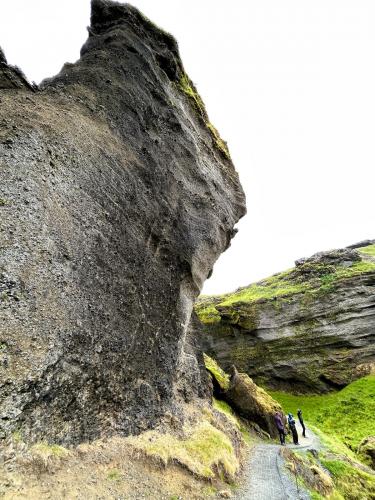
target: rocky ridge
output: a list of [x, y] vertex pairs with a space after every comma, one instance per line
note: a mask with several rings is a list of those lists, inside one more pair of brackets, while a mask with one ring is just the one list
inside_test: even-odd
[[45, 81], [36, 90], [0, 55], [0, 212], [0, 437], [19, 431], [26, 440], [46, 439], [68, 445], [106, 435], [136, 433], [154, 426], [172, 414], [183, 422], [184, 403], [207, 396], [207, 384], [203, 363], [188, 328], [193, 303], [219, 255], [229, 246], [235, 223], [245, 214], [245, 198], [226, 146], [209, 120], [201, 99], [184, 70], [174, 38], [148, 21], [134, 7], [104, 0], [93, 0], [88, 40], [82, 48], [79, 62], [64, 65], [59, 75]]
[[294, 392], [323, 392], [340, 388], [375, 369], [375, 245], [372, 239], [349, 248], [319, 253], [307, 259], [298, 260], [294, 268], [227, 295], [200, 298], [194, 308], [203, 325], [195, 329], [200, 330], [206, 353], [216, 359], [225, 370], [234, 364], [239, 370], [247, 373], [258, 383], [274, 389], [281, 389]]

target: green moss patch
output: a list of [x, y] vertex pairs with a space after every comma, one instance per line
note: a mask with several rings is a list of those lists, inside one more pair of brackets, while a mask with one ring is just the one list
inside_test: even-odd
[[226, 143], [220, 136], [217, 130], [214, 126], [209, 120], [204, 104], [194, 85], [187, 75], [183, 73], [180, 79], [178, 86], [181, 91], [186, 95], [187, 95], [192, 102], [194, 107], [205, 124], [211, 135], [215, 145], [226, 158], [230, 159], [230, 155], [228, 147]]
[[220, 322], [221, 317], [219, 313], [214, 304], [209, 303], [207, 306], [204, 302], [200, 303], [197, 303], [195, 307], [195, 311], [202, 322], [206, 324], [214, 324]]
[[107, 479], [111, 481], [118, 481], [122, 479], [122, 475], [121, 471], [115, 468], [114, 469], [110, 469], [107, 473]]
[[219, 385], [222, 390], [225, 391], [229, 388], [230, 378], [229, 380], [229, 375], [225, 373], [215, 360], [209, 357], [208, 355], [204, 354], [204, 361], [206, 369], [210, 372]]

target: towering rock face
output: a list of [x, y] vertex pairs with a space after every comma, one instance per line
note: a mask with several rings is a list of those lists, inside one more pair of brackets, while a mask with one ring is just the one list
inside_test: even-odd
[[175, 40], [149, 22], [133, 7], [100, 0], [93, 0], [90, 32], [77, 63], [65, 65], [59, 75], [44, 82], [36, 92], [26, 83], [10, 85], [8, 76], [17, 74], [1, 55], [0, 82], [0, 239], [0, 432], [3, 436], [19, 428], [26, 439], [48, 439], [69, 443], [117, 432], [127, 434], [153, 426], [168, 411], [179, 415], [180, 402], [201, 396], [201, 364], [195, 354], [194, 343], [187, 330], [194, 301], [218, 256], [229, 246], [235, 224], [245, 212], [244, 194], [224, 143], [208, 120], [202, 101], [184, 71]]
[[375, 242], [367, 241], [360, 245], [354, 245], [355, 249], [345, 249], [317, 254], [310, 258], [297, 261], [294, 269], [276, 275], [231, 294], [218, 297], [203, 298], [196, 304], [196, 311], [203, 324], [201, 333], [205, 351], [216, 359], [226, 369], [233, 364], [241, 371], [248, 373], [256, 382], [272, 388], [298, 392], [322, 392], [342, 387], [375, 368]]

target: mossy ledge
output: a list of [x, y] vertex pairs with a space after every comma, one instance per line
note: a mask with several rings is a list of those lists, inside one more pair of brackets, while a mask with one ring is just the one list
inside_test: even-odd
[[196, 111], [203, 121], [211, 135], [214, 143], [218, 149], [227, 159], [231, 160], [230, 153], [226, 142], [221, 138], [219, 133], [216, 128], [210, 121], [202, 99], [201, 98], [194, 84], [187, 75], [187, 74], [183, 72], [178, 83], [178, 87], [191, 101]]

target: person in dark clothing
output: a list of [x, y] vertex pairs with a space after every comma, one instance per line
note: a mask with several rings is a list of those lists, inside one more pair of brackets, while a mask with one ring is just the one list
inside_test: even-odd
[[289, 413], [288, 416], [288, 425], [291, 432], [292, 433], [293, 441], [295, 445], [299, 445], [298, 439], [298, 435], [296, 427], [296, 423], [291, 413]]
[[297, 413], [299, 421], [301, 425], [303, 430], [302, 434], [305, 439], [306, 437], [306, 429], [305, 427], [301, 409], [298, 409]]
[[274, 417], [276, 426], [278, 430], [279, 434], [280, 441], [281, 445], [285, 445], [285, 436], [286, 434], [283, 421], [282, 416], [279, 412], [277, 412]]

